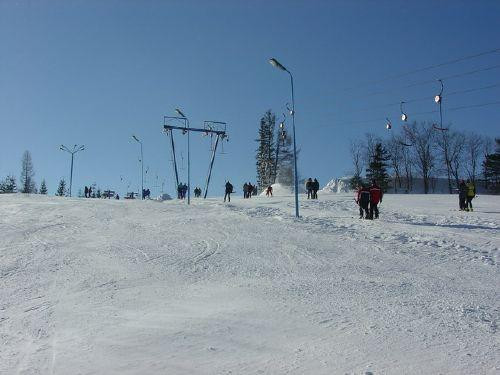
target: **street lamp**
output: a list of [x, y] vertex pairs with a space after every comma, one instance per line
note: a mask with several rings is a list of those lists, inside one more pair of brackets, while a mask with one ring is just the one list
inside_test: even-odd
[[72, 150], [68, 149], [66, 146], [62, 145], [61, 144], [60, 149], [61, 150], [67, 152], [71, 154], [71, 165], [70, 180], [70, 184], [69, 195], [71, 198], [72, 192], [72, 180], [73, 170], [74, 154], [85, 149], [84, 145], [78, 146], [79, 145], [74, 145]]
[[[190, 203], [190, 134], [189, 130], [187, 130], [187, 134], [188, 152], [187, 165], [188, 163], [188, 181], [187, 185], [188, 189], [187, 188], [188, 198], [188, 206]], [[189, 121], [188, 119], [182, 111], [178, 108], [176, 108], [175, 111], [178, 115], [186, 121], [187, 128], [189, 128]]]
[[140, 144], [141, 156], [141, 199], [144, 199], [144, 172], [143, 153], [143, 145], [141, 141], [134, 135], [132, 135], [132, 138], [137, 142]]
[[291, 90], [292, 108], [290, 111], [290, 115], [292, 116], [293, 148], [294, 154], [294, 175], [295, 205], [295, 215], [298, 219], [299, 215], [298, 187], [297, 159], [296, 150], [296, 144], [295, 121], [294, 90], [293, 81], [293, 77], [290, 71], [286, 68], [274, 58], [269, 59], [269, 63], [275, 67], [288, 73], [290, 77], [291, 86]]

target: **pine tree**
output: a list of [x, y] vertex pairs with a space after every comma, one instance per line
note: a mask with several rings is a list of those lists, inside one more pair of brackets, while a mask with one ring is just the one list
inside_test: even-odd
[[36, 193], [36, 188], [34, 178], [34, 170], [31, 155], [29, 151], [25, 151], [22, 158], [22, 169], [20, 178], [21, 186], [21, 193]]
[[46, 184], [45, 179], [43, 179], [40, 186], [40, 190], [39, 193], [45, 195], [47, 194], [47, 188]]
[[62, 178], [59, 183], [58, 190], [57, 188], [56, 196], [58, 196], [62, 197], [66, 195], [66, 183], [64, 178]]
[[275, 114], [268, 110], [260, 120], [259, 137], [258, 141], [259, 145], [256, 156], [257, 162], [256, 161], [257, 171], [257, 182], [259, 190], [263, 190], [273, 182], [274, 162], [275, 162], [274, 155], [275, 146], [274, 141], [274, 132], [276, 120]]
[[390, 156], [384, 146], [380, 142], [375, 145], [373, 156], [372, 156], [370, 161], [369, 166], [366, 170], [366, 175], [367, 179], [376, 181], [384, 192], [387, 191], [389, 185], [390, 177], [387, 171], [388, 161], [390, 160]]
[[496, 149], [495, 153], [492, 153], [485, 156], [485, 160], [483, 162], [483, 173], [489, 189], [497, 194], [500, 193], [500, 138], [495, 139], [496, 145]]
[[363, 184], [363, 180], [361, 176], [359, 174], [355, 174], [349, 181], [349, 187], [354, 190], [356, 189]]
[[287, 134], [284, 138], [279, 140], [281, 142], [280, 146], [278, 162], [277, 173], [276, 181], [285, 186], [294, 186], [294, 164], [293, 149], [292, 145], [293, 141], [291, 137]]
[[15, 176], [9, 175], [0, 183], [0, 193], [15, 193], [17, 192], [17, 188]]

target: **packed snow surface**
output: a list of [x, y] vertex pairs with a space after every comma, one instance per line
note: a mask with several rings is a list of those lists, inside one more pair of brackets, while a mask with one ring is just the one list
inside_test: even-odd
[[498, 374], [500, 370], [499, 332], [500, 314], [498, 250], [500, 246], [500, 197], [481, 196], [474, 200], [475, 212], [459, 212], [456, 195], [387, 195], [381, 206], [381, 219], [374, 221], [360, 220], [352, 195], [322, 194], [317, 201], [301, 198], [301, 219], [293, 218], [293, 196], [245, 199], [235, 198], [227, 205], [219, 199], [193, 199], [191, 207], [180, 201], [122, 201], [13, 195], [0, 195], [0, 374], [447, 374]]

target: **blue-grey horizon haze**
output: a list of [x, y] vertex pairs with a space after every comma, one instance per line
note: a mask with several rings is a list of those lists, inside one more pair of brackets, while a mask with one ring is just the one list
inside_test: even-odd
[[[26, 149], [31, 152], [38, 186], [44, 177], [52, 195], [61, 177], [69, 181], [70, 155], [59, 150], [60, 145], [84, 144], [86, 149], [74, 157], [73, 196], [85, 185], [96, 183], [100, 188], [116, 190], [121, 194], [140, 188], [140, 148], [131, 135], [136, 135], [144, 144], [145, 185], [157, 196], [164, 183], [166, 193], [175, 194], [169, 139], [162, 131], [164, 115], [175, 115], [174, 108], [180, 108], [190, 120], [191, 126], [202, 127], [204, 120], [226, 121], [230, 141], [224, 144], [225, 154], [217, 154], [209, 195], [222, 196], [225, 180], [230, 180], [239, 194], [244, 181], [256, 182], [255, 152], [260, 118], [269, 108], [280, 118], [290, 97], [289, 75], [269, 65], [268, 58], [275, 57], [293, 73], [295, 86], [297, 145], [300, 150], [299, 171], [301, 177], [318, 177], [321, 185], [350, 172], [349, 142], [369, 132], [386, 137], [385, 118], [390, 118], [395, 131], [401, 126], [399, 105], [382, 105], [429, 96], [429, 100], [409, 103], [404, 107], [413, 121], [439, 121], [438, 113], [414, 114], [438, 110], [432, 97], [440, 91], [436, 79], [478, 70], [484, 71], [445, 80], [443, 108], [444, 122], [457, 130], [472, 131], [491, 137], [500, 136], [500, 51], [387, 80], [382, 79], [432, 65], [500, 48], [500, 2], [496, 1], [210, 1], [0, 1], [0, 179], [11, 173], [19, 178], [22, 154]], [[204, 187], [210, 156], [210, 138], [191, 133], [191, 187]], [[187, 182], [187, 159], [186, 136], [175, 132], [179, 171], [183, 182]], [[457, 107], [497, 102], [490, 105], [451, 111]], [[291, 132], [291, 120], [288, 116], [286, 123]]]

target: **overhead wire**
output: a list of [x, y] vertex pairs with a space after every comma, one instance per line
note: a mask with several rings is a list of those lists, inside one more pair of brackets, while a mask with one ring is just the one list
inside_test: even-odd
[[[394, 92], [394, 91], [409, 88], [423, 85], [432, 83], [436, 83], [437, 79], [430, 80], [418, 81], [408, 85], [392, 88], [387, 90], [379, 91], [374, 92], [356, 97], [357, 98], [362, 98], [382, 94]], [[465, 76], [491, 70], [500, 68], [500, 64], [495, 65], [484, 68], [477, 69], [470, 71], [461, 73], [443, 77], [440, 79], [444, 81], [451, 79], [459, 78]]]
[[[500, 83], [479, 87], [461, 90], [451, 92], [446, 94], [446, 96], [451, 96], [459, 94], [472, 92], [484, 90], [493, 88], [500, 87]], [[393, 102], [390, 103], [369, 107], [362, 108], [357, 110], [350, 111], [349, 113], [362, 112], [370, 111], [372, 110], [400, 105], [400, 102]], [[404, 100], [405, 103], [412, 103], [422, 101], [429, 100], [434, 98], [434, 96], [427, 96], [423, 97]]]
[[[446, 111], [455, 111], [465, 109], [481, 107], [500, 104], [500, 101], [489, 102], [469, 105], [460, 106], [448, 108], [447, 107]], [[353, 125], [358, 124], [378, 122], [385, 121], [387, 118], [374, 118], [372, 119], [363, 120], [357, 121], [347, 121], [349, 122], [341, 121], [336, 121], [336, 123], [340, 123], [344, 125]], [[430, 111], [416, 112], [411, 112], [407, 113], [409, 117], [421, 115], [425, 114], [429, 114], [438, 113], [440, 110], [434, 110]]]
[[495, 48], [493, 49], [474, 54], [465, 56], [440, 63], [434, 64], [420, 68], [412, 70], [407, 72], [385, 77], [381, 79], [363, 83], [361, 84], [343, 89], [343, 91], [346, 91], [368, 86], [369, 85], [380, 83], [390, 80], [396, 79], [410, 75], [438, 68], [444, 66], [479, 57], [500, 52], [500, 48]]

